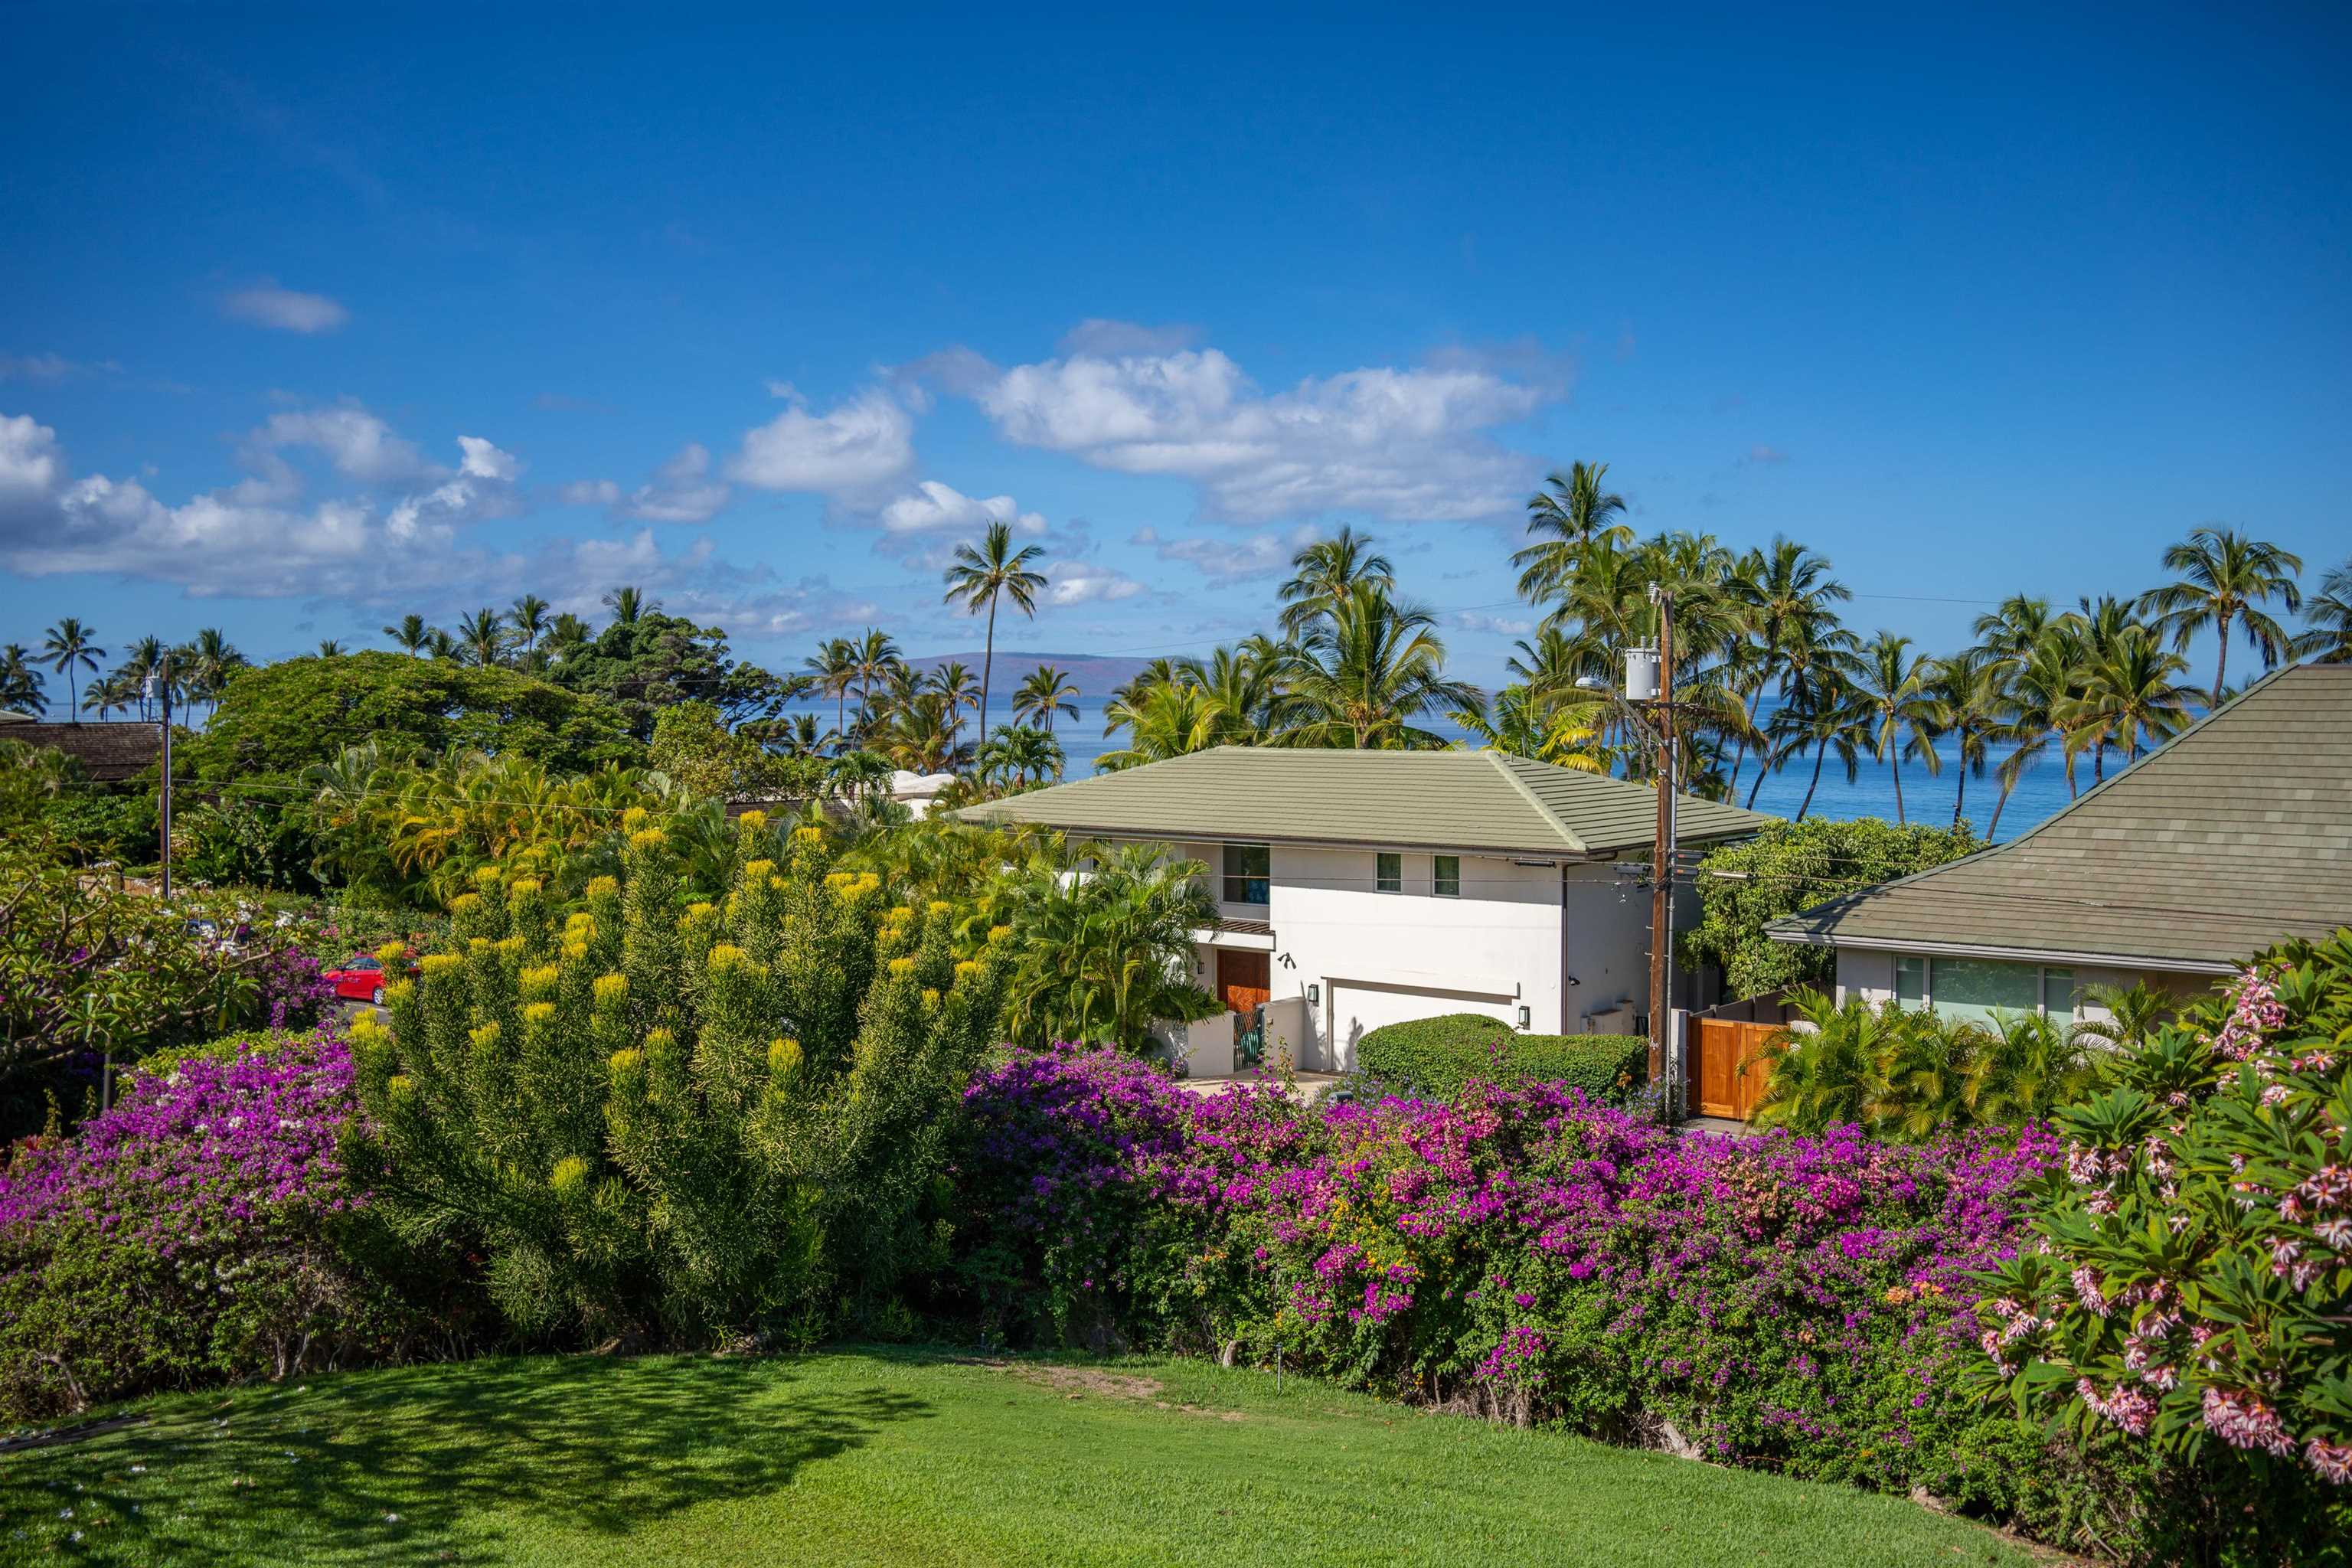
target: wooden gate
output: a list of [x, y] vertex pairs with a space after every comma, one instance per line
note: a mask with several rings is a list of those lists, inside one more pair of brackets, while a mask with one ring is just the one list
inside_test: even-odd
[[[1781, 1025], [1723, 1019], [1695, 1018], [1688, 1021], [1688, 1044], [1692, 1058], [1688, 1068], [1689, 1110], [1694, 1114], [1748, 1121], [1762, 1093], [1768, 1072], [1764, 1062], [1757, 1059], [1764, 1044], [1781, 1028]], [[1743, 1062], [1753, 1062], [1744, 1073], [1738, 1069]]]

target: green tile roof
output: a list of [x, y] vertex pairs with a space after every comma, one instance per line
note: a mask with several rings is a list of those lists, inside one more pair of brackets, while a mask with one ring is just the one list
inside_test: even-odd
[[[1601, 854], [1649, 846], [1654, 841], [1655, 795], [1651, 787], [1481, 751], [1404, 752], [1223, 747], [1138, 768], [1092, 777], [966, 809], [956, 814], [967, 821], [1039, 825], [1081, 835], [1331, 844], [1564, 857]], [[1704, 842], [1753, 833], [1773, 818], [1685, 795], [1678, 809], [1678, 838]]]
[[2352, 922], [2352, 666], [2303, 666], [2282, 670], [2014, 841], [1952, 864], [1832, 900], [1769, 926], [1777, 940], [1855, 946], [1947, 948], [2116, 958], [2189, 970], [2225, 967], [2289, 934], [2317, 938]]

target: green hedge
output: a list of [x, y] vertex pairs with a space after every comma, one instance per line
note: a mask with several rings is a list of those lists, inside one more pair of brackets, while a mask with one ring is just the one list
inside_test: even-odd
[[1390, 1025], [1369, 1032], [1357, 1046], [1358, 1070], [1391, 1089], [1440, 1097], [1450, 1096], [1473, 1079], [1495, 1082], [1527, 1080], [1563, 1082], [1610, 1103], [1627, 1103], [1646, 1080], [1647, 1041], [1638, 1037], [1520, 1035], [1501, 1020], [1482, 1015], [1456, 1014]]

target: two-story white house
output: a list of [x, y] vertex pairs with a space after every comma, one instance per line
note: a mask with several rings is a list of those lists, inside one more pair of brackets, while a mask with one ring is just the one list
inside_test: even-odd
[[[1204, 864], [1219, 899], [1220, 924], [1197, 934], [1197, 975], [1236, 1018], [1277, 1014], [1300, 1069], [1345, 1071], [1363, 1034], [1391, 1022], [1452, 1013], [1483, 1012], [1534, 1033], [1638, 1033], [1647, 1030], [1650, 899], [1643, 878], [1655, 838], [1655, 794], [1651, 787], [1486, 752], [1341, 751], [1225, 747], [966, 808], [965, 820], [1045, 826], [1079, 839], [1157, 844]], [[1750, 834], [1770, 818], [1686, 795], [1677, 800], [1678, 842], [1698, 847]], [[1677, 908], [1677, 926], [1696, 919], [1695, 900]]]

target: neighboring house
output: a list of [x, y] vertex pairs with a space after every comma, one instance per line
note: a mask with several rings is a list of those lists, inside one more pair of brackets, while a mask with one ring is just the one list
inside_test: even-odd
[[[1197, 975], [1234, 1016], [1247, 1018], [1267, 1005], [1301, 1069], [1345, 1070], [1362, 1035], [1390, 1022], [1457, 1012], [1486, 1013], [1537, 1033], [1635, 1033], [1647, 1029], [1650, 894], [1612, 861], [1647, 863], [1654, 842], [1656, 795], [1651, 787], [1485, 752], [1339, 751], [1225, 747], [987, 803], [957, 813], [963, 820], [1046, 826], [1076, 838], [1160, 844], [1204, 863], [1223, 917], [1217, 928], [1197, 933]], [[1756, 832], [1769, 817], [1685, 795], [1677, 812], [1681, 842], [1700, 846]], [[1696, 919], [1696, 900], [1685, 893], [1677, 921]]]
[[1943, 1015], [1983, 1020], [1997, 1010], [2040, 1011], [2063, 1020], [2099, 1016], [2081, 994], [2086, 987], [2146, 982], [2186, 997], [2204, 991], [2255, 952], [2286, 936], [2322, 937], [2352, 921], [2352, 666], [2299, 666], [2274, 674], [2018, 839], [1959, 861], [1839, 898], [1768, 926], [1774, 940], [1835, 947], [1837, 994], [1931, 1008]]
[[35, 721], [5, 725], [5, 739], [56, 749], [78, 760], [89, 779], [101, 783], [117, 783], [131, 779], [160, 761], [163, 731], [158, 723], [128, 721], [79, 723]]
[[919, 820], [927, 816], [939, 794], [956, 782], [957, 776], [951, 773], [923, 773], [905, 769], [895, 769], [891, 776], [890, 785], [891, 799], [907, 807], [912, 818]]

